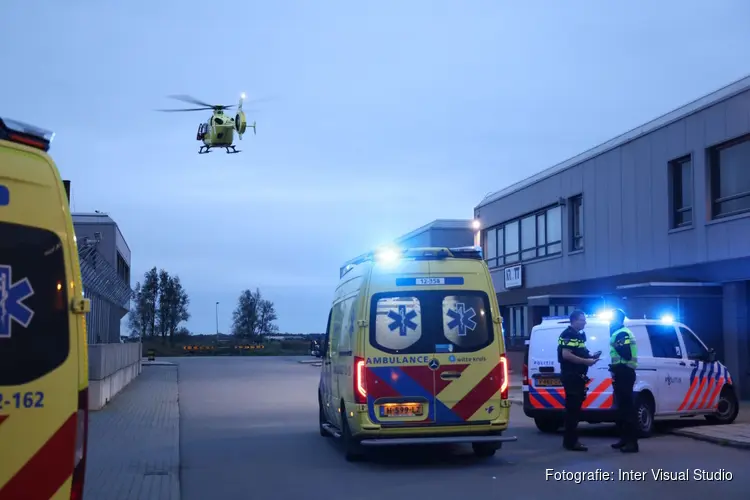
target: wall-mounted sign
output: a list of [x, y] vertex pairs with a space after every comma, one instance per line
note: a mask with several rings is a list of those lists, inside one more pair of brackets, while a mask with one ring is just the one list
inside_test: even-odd
[[522, 286], [522, 264], [506, 267], [504, 270], [504, 285], [505, 289], [518, 288]]

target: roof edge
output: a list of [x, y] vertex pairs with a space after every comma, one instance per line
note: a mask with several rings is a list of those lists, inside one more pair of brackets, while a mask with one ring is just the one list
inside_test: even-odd
[[650, 133], [669, 125], [684, 118], [735, 96], [750, 89], [750, 75], [738, 80], [662, 115], [640, 126], [634, 128], [616, 137], [529, 177], [485, 196], [474, 209], [476, 210], [552, 176]]

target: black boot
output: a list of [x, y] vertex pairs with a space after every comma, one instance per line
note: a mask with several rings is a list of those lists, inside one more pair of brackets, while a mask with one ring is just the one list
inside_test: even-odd
[[588, 451], [588, 448], [579, 442], [578, 442], [571, 446], [566, 444], [564, 447], [566, 450], [573, 451], [581, 451], [583, 452]]
[[639, 447], [637, 442], [630, 442], [621, 447], [620, 450], [623, 453], [638, 453], [639, 451]]
[[622, 449], [627, 443], [623, 440], [621, 440], [616, 443], [612, 444], [611, 447], [616, 450]]

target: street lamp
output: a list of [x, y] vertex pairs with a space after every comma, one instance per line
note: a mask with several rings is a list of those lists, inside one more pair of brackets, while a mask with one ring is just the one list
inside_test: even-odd
[[219, 303], [217, 300], [215, 310], [216, 308], [216, 328], [217, 342], [219, 339], [219, 332], [218, 313], [218, 307]]

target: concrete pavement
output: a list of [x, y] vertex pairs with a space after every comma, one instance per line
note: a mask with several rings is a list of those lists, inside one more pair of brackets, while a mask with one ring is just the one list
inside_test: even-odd
[[87, 466], [84, 497], [88, 500], [180, 500], [179, 469], [179, 433], [178, 366], [144, 366], [142, 373], [102, 410], [90, 413], [88, 443]]
[[[179, 359], [180, 381], [182, 492], [184, 500], [256, 500], [281, 500], [324, 496], [329, 500], [381, 499], [387, 497], [426, 496], [432, 500], [451, 499], [475, 495], [491, 499], [516, 495], [535, 500], [554, 495], [556, 499], [575, 498], [588, 494], [598, 494], [614, 500], [639, 495], [680, 495], [686, 499], [708, 497], [742, 498], [750, 487], [750, 475], [743, 472], [750, 457], [750, 451], [723, 447], [667, 434], [642, 441], [640, 455], [625, 455], [610, 449], [609, 444], [615, 440], [611, 426], [582, 425], [582, 440], [591, 447], [589, 453], [572, 453], [561, 450], [560, 436], [540, 434], [518, 405], [512, 407], [512, 424], [509, 434], [518, 436], [518, 442], [505, 444], [496, 457], [488, 460], [475, 459], [468, 446], [376, 450], [365, 463], [347, 464], [333, 439], [320, 437], [318, 432], [316, 392], [319, 372], [299, 363], [297, 358], [204, 358]], [[721, 481], [696, 480], [695, 471], [722, 471]], [[653, 478], [660, 470], [672, 473], [688, 471], [688, 479]], [[643, 478], [623, 477], [622, 472], [644, 472]], [[582, 472], [591, 472], [590, 480], [575, 481]], [[602, 480], [603, 471], [614, 474], [610, 480]], [[554, 479], [556, 471], [568, 479]]]

